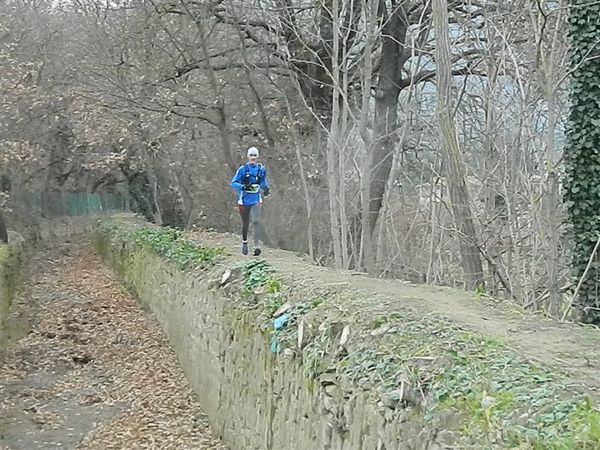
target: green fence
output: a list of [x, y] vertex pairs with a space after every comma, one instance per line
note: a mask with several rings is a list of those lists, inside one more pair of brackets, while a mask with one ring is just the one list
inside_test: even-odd
[[11, 193], [11, 203], [16, 207], [46, 218], [64, 216], [79, 216], [109, 212], [114, 211], [125, 211], [129, 210], [129, 202], [127, 197], [118, 194], [110, 193], [63, 192], [59, 191], [50, 191], [46, 192], [27, 192]]

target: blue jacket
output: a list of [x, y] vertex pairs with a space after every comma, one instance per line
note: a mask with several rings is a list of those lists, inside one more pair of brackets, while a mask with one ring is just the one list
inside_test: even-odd
[[[239, 167], [231, 181], [230, 186], [237, 191], [237, 204], [247, 206], [263, 202], [261, 191], [269, 187], [267, 179], [267, 172], [265, 167], [261, 164], [251, 164], [247, 163], [244, 165]], [[249, 184], [255, 186], [252, 192], [243, 190], [244, 184]]]

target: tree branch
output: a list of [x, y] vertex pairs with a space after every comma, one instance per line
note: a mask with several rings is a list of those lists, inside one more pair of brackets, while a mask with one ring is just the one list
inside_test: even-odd
[[[436, 76], [437, 72], [436, 70], [422, 70], [413, 75], [412, 77], [400, 80], [399, 84], [402, 89], [421, 83], [433, 80]], [[469, 66], [461, 68], [455, 69], [451, 72], [452, 76], [462, 76], [469, 75], [486, 76], [486, 74], [482, 72], [476, 72]]]

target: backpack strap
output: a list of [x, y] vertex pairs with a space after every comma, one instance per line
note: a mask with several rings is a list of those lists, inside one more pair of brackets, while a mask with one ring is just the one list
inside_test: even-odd
[[[259, 184], [264, 177], [265, 173], [264, 167], [260, 162], [256, 165], [258, 166], [257, 179], [257, 180]], [[245, 180], [249, 175], [251, 176], [250, 170], [248, 166], [248, 163], [244, 163], [244, 175], [243, 179]]]
[[242, 179], [242, 184], [248, 184], [249, 180], [249, 175], [250, 173], [247, 162], [243, 165], [244, 171]]
[[257, 175], [259, 184], [264, 177], [265, 172], [264, 170], [264, 166], [260, 163], [258, 163], [258, 170]]

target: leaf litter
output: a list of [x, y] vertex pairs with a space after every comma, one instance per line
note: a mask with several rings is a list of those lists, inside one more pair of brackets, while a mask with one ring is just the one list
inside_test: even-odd
[[225, 445], [212, 430], [177, 361], [175, 354], [158, 324], [125, 289], [110, 270], [103, 266], [89, 242], [74, 239], [71, 243], [54, 245], [38, 252], [31, 260], [31, 276], [13, 309], [12, 315], [33, 314], [33, 326], [23, 338], [11, 344], [0, 359], [0, 449], [72, 448], [77, 449], [227, 449]]

